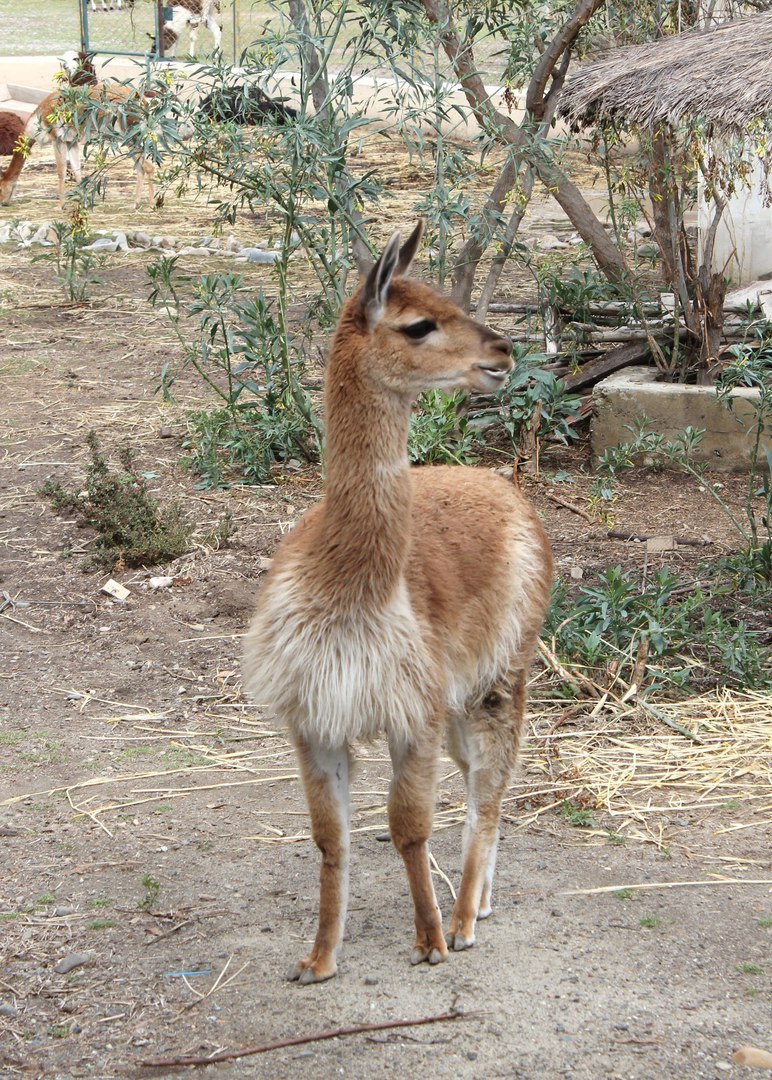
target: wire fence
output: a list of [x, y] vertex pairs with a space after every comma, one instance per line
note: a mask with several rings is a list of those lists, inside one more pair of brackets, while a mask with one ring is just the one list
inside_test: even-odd
[[[170, 23], [173, 15], [173, 5], [162, 0], [137, 0], [133, 3], [128, 0], [114, 0], [74, 0], [80, 7], [81, 46], [86, 50], [100, 54], [143, 56], [150, 54], [156, 57], [163, 52], [158, 27], [163, 22]], [[255, 21], [253, 8], [249, 6], [242, 20], [238, 0], [221, 0], [218, 20], [223, 30], [221, 48], [223, 60], [235, 63], [242, 49], [248, 46]], [[197, 32], [197, 57], [202, 58], [211, 56], [215, 47], [214, 38], [203, 22]], [[175, 55], [183, 59], [189, 50], [189, 42], [184, 32]]]
[[[0, 83], [9, 81], [2, 62], [2, 57], [58, 57], [69, 50], [87, 49], [101, 55], [122, 55], [146, 58], [151, 52], [161, 8], [162, 18], [168, 21], [172, 13], [172, 0], [134, 0], [123, 0], [120, 9], [115, 0], [60, 0], [0, 0], [0, 23], [15, 28], [0, 40]], [[241, 53], [259, 42], [269, 18], [276, 17], [269, 6], [256, 0], [220, 0], [219, 22], [222, 28], [222, 58], [227, 63], [237, 63]], [[198, 27], [196, 55], [199, 60], [212, 59], [215, 41], [205, 25]], [[176, 51], [176, 59], [188, 59], [190, 45], [188, 31], [184, 30]]]

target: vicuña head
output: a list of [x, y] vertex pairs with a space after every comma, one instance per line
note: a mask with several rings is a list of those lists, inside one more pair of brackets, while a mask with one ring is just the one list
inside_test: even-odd
[[415, 396], [424, 390], [461, 388], [489, 393], [500, 388], [512, 367], [510, 343], [508, 339], [467, 317], [460, 309], [427, 286], [406, 277], [419, 247], [424, 227], [421, 220], [404, 245], [400, 248], [400, 232], [395, 233], [362, 285], [344, 308], [337, 340], [350, 340], [350, 348], [367, 349], [367, 364], [373, 378], [395, 392]]
[[[393, 766], [388, 808], [390, 835], [405, 864], [414, 904], [416, 935], [410, 961], [435, 963], [474, 944], [476, 921], [489, 914], [501, 804], [516, 759], [523, 722], [526, 677], [550, 593], [552, 562], [547, 538], [535, 512], [512, 485], [486, 468], [409, 467], [406, 444], [413, 399], [424, 389], [461, 387], [490, 393], [500, 387], [512, 365], [508, 339], [473, 321], [430, 288], [407, 276], [423, 232], [420, 223], [402, 247], [396, 233], [363, 283], [343, 308], [326, 369], [326, 495], [281, 542], [261, 592], [244, 655], [244, 682], [257, 702], [271, 709], [290, 732], [296, 747], [316, 842], [322, 854], [318, 931], [311, 951], [290, 969], [290, 977], [306, 984], [334, 976], [346, 915], [349, 847], [348, 782], [351, 747], [356, 740], [386, 735]], [[461, 883], [445, 938], [432, 884], [428, 851], [442, 737], [466, 781], [468, 814], [463, 834]]]

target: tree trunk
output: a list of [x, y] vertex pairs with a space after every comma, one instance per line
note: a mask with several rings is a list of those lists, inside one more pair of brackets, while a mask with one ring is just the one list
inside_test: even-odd
[[[460, 38], [455, 28], [451, 10], [445, 0], [422, 0], [428, 18], [438, 26], [440, 39], [476, 120], [484, 131], [512, 149], [482, 211], [482, 226], [470, 236], [462, 248], [453, 275], [452, 295], [456, 303], [468, 311], [475, 275], [480, 259], [501, 221], [507, 197], [516, 184], [522, 163], [532, 168], [559, 203], [582, 238], [591, 248], [601, 271], [612, 281], [622, 280], [627, 273], [627, 265], [621, 252], [613, 243], [579, 190], [556, 165], [539, 152], [538, 139], [546, 136], [564, 79], [570, 50], [579, 32], [604, 0], [579, 0], [574, 12], [542, 54], [528, 86], [525, 119], [519, 126], [493, 106], [478, 71], [471, 42]], [[514, 214], [504, 238], [511, 248], [519, 222]], [[549, 93], [544, 93], [550, 80], [552, 84]]]

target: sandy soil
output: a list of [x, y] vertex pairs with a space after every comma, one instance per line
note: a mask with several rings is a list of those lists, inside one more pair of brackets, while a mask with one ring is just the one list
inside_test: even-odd
[[[155, 391], [161, 365], [175, 346], [162, 318], [146, 306], [141, 255], [116, 256], [91, 305], [64, 305], [48, 267], [33, 265], [28, 251], [0, 248], [2, 442], [0, 446], [0, 591], [12, 600], [0, 613], [0, 1072], [52, 1078], [174, 1075], [142, 1064], [163, 1057], [209, 1054], [386, 1020], [419, 1019], [459, 1009], [468, 1017], [414, 1028], [366, 1032], [207, 1067], [207, 1076], [371, 1077], [421, 1070], [426, 1077], [716, 1078], [745, 1071], [730, 1063], [734, 1049], [744, 1042], [771, 1049], [769, 742], [759, 721], [744, 722], [737, 702], [717, 708], [705, 731], [722, 749], [700, 749], [635, 711], [624, 718], [589, 704], [565, 718], [565, 706], [550, 700], [545, 672], [535, 668], [531, 699], [530, 738], [503, 823], [494, 916], [480, 927], [477, 946], [439, 966], [410, 968], [411, 907], [400, 860], [387, 842], [384, 803], [390, 768], [381, 745], [362, 750], [354, 794], [351, 908], [339, 978], [304, 989], [283, 979], [314, 933], [317, 862], [292, 753], [269, 715], [244, 701], [239, 691], [240, 642], [266, 560], [285, 527], [319, 496], [315, 470], [288, 472], [275, 487], [224, 491], [198, 489], [186, 461], [184, 411], [203, 398], [199, 387], [183, 381], [177, 405], [163, 405]], [[180, 498], [200, 540], [227, 506], [238, 531], [222, 549], [202, 541], [170, 566], [115, 573], [132, 594], [122, 605], [100, 592], [106, 577], [80, 568], [90, 536], [53, 511], [37, 492], [48, 475], [73, 488], [82, 484], [87, 430], [96, 430], [110, 453], [127, 438], [160, 499]], [[620, 494], [616, 521], [635, 531], [709, 538], [715, 551], [730, 550], [732, 533], [696, 488], [666, 474], [632, 477]], [[548, 463], [528, 488], [549, 529], [561, 573], [621, 563], [642, 566], [643, 546], [608, 541], [604, 531], [551, 501], [549, 477], [558, 465], [568, 470], [570, 498], [580, 503], [588, 481], [581, 451]], [[458, 882], [462, 792], [450, 761], [444, 763], [433, 846], [437, 892], [446, 913]], [[113, 187], [93, 223], [206, 235], [208, 210], [198, 203], [127, 216]], [[52, 218], [53, 165], [43, 157], [0, 220]], [[655, 557], [687, 571], [703, 553], [691, 547]], [[590, 822], [578, 827], [558, 811], [565, 798], [592, 811]], [[753, 755], [731, 759], [732, 748], [762, 732]], [[705, 701], [680, 715], [697, 728], [707, 718]], [[160, 572], [176, 578], [172, 589], [153, 591], [148, 580]], [[233, 230], [245, 241], [263, 227], [241, 220]], [[743, 484], [727, 480], [727, 498], [739, 504]], [[268, 281], [265, 270], [246, 268], [252, 284]], [[62, 960], [81, 958], [69, 972], [56, 971]]]

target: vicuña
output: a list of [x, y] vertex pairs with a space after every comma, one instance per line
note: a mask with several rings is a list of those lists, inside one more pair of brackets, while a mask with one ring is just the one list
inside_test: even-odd
[[[311, 951], [291, 968], [289, 977], [308, 984], [335, 976], [347, 907], [349, 852], [349, 777], [352, 743], [386, 733], [394, 771], [387, 804], [391, 837], [404, 862], [415, 908], [416, 938], [410, 961], [435, 963], [474, 944], [476, 921], [489, 915], [502, 800], [516, 760], [523, 723], [527, 673], [548, 602], [553, 568], [548, 540], [534, 510], [511, 483], [484, 468], [408, 466], [407, 430], [416, 395], [433, 388], [493, 392], [502, 387], [512, 366], [510, 341], [472, 319], [429, 287], [407, 276], [422, 237], [421, 221], [402, 247], [396, 232], [362, 285], [344, 306], [326, 368], [326, 496], [282, 541], [258, 599], [258, 608], [245, 644], [245, 682], [256, 702], [271, 707], [288, 728], [296, 748], [310, 812], [313, 836], [322, 856], [318, 931]], [[462, 838], [463, 876], [445, 937], [431, 877], [428, 849], [443, 736], [466, 781], [468, 810]]]

